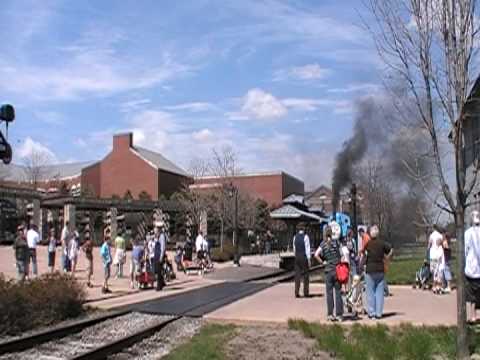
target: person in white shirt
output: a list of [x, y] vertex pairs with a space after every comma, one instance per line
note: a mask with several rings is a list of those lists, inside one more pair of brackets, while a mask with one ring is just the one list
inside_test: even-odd
[[[200, 231], [196, 238], [195, 245], [196, 250], [197, 254], [199, 251], [205, 251], [206, 249], [205, 247], [206, 241], [203, 235], [203, 231]], [[208, 244], [207, 245], [208, 247]]]
[[437, 225], [433, 225], [433, 232], [430, 234], [428, 242], [428, 248], [429, 250], [432, 246], [436, 246], [439, 240], [443, 240], [443, 235], [440, 231]]
[[36, 251], [37, 245], [39, 241], [39, 234], [37, 230], [37, 226], [35, 224], [31, 224], [30, 228], [27, 232], [27, 242], [29, 250], [29, 255], [27, 263], [27, 267], [28, 269], [25, 273], [29, 274], [30, 265], [30, 261], [32, 264], [32, 272], [34, 276], [37, 276], [38, 272], [37, 259]]
[[440, 294], [444, 291], [442, 290], [443, 282], [443, 277], [445, 265], [445, 261], [443, 248], [442, 244], [444, 240], [438, 238], [435, 243], [430, 246], [429, 254], [430, 266], [430, 270], [433, 275], [433, 292], [436, 294]]
[[61, 267], [63, 271], [64, 272], [65, 272], [69, 271], [70, 267], [68, 256], [68, 248], [69, 244], [72, 234], [72, 232], [69, 221], [67, 220], [62, 230], [60, 239], [61, 243]]
[[480, 213], [477, 211], [472, 211], [471, 216], [472, 225], [465, 233], [465, 255], [466, 259], [465, 266], [465, 270], [466, 286], [467, 318], [469, 322], [474, 323], [476, 322], [476, 306], [480, 305]]
[[69, 243], [68, 250], [68, 255], [71, 265], [71, 273], [73, 277], [75, 275], [76, 267], [78, 261], [79, 245], [79, 238], [80, 236], [77, 230], [74, 230]]

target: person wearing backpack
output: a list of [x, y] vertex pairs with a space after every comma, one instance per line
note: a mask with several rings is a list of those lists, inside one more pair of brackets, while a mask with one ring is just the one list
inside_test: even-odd
[[310, 240], [307, 234], [305, 234], [305, 228], [303, 224], [299, 224], [298, 227], [298, 232], [293, 239], [293, 248], [295, 255], [295, 297], [299, 298], [300, 281], [303, 276], [303, 289], [304, 297], [309, 297], [309, 275], [308, 271], [310, 264]]
[[391, 258], [393, 251], [392, 247], [379, 236], [379, 229], [377, 225], [371, 225], [369, 233], [371, 238], [363, 249], [361, 256], [366, 256], [366, 273], [365, 277], [366, 281], [367, 309], [369, 319], [381, 319], [383, 315], [385, 276], [385, 271], [384, 262]]
[[[327, 313], [327, 321], [343, 321], [343, 302], [341, 292], [341, 284], [338, 280], [337, 275], [337, 266], [340, 262], [341, 258], [339, 241], [341, 233], [340, 225], [334, 221], [331, 221], [325, 230], [324, 239], [316, 251], [315, 256], [319, 263], [325, 263], [325, 281], [326, 291]], [[335, 293], [335, 302], [334, 299], [334, 291]], [[335, 308], [335, 316], [333, 313]]]

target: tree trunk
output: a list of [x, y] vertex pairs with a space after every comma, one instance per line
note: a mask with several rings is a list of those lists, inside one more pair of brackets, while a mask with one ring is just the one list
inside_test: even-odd
[[457, 358], [462, 360], [470, 358], [469, 354], [468, 337], [466, 319], [465, 285], [465, 278], [464, 274], [465, 264], [465, 256], [464, 235], [465, 231], [464, 226], [464, 217], [465, 209], [461, 205], [457, 207], [455, 217], [457, 245], [457, 320]]
[[224, 226], [223, 219], [221, 219], [221, 224], [220, 243], [221, 251], [223, 254], [224, 245], [223, 247], [224, 243]]

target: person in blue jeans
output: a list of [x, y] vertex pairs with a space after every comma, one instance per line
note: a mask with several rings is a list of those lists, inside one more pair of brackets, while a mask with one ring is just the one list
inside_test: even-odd
[[370, 226], [370, 240], [364, 248], [361, 256], [366, 256], [366, 274], [365, 278], [366, 282], [367, 308], [369, 319], [381, 319], [383, 315], [385, 282], [384, 261], [392, 256], [393, 251], [392, 247], [379, 236], [379, 230], [377, 225]]

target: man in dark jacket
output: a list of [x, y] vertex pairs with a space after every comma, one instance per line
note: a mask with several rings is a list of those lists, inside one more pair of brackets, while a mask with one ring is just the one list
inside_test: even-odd
[[27, 263], [29, 254], [29, 250], [25, 232], [24, 225], [19, 225], [17, 228], [17, 235], [15, 240], [13, 246], [15, 253], [16, 264], [17, 270], [17, 279], [20, 281], [24, 281], [26, 275], [27, 269]]
[[155, 272], [157, 280], [156, 285], [156, 290], [158, 291], [162, 290], [165, 285], [164, 279], [163, 268], [163, 264], [165, 256], [166, 248], [166, 235], [165, 235], [163, 223], [159, 222], [155, 224], [154, 237], [155, 244], [154, 249], [154, 256]]
[[308, 271], [310, 264], [310, 240], [307, 234], [305, 234], [305, 228], [302, 224], [298, 226], [298, 233], [294, 236], [293, 243], [293, 247], [295, 255], [295, 297], [299, 298], [300, 281], [303, 276], [303, 292], [305, 297], [309, 297], [309, 275]]

